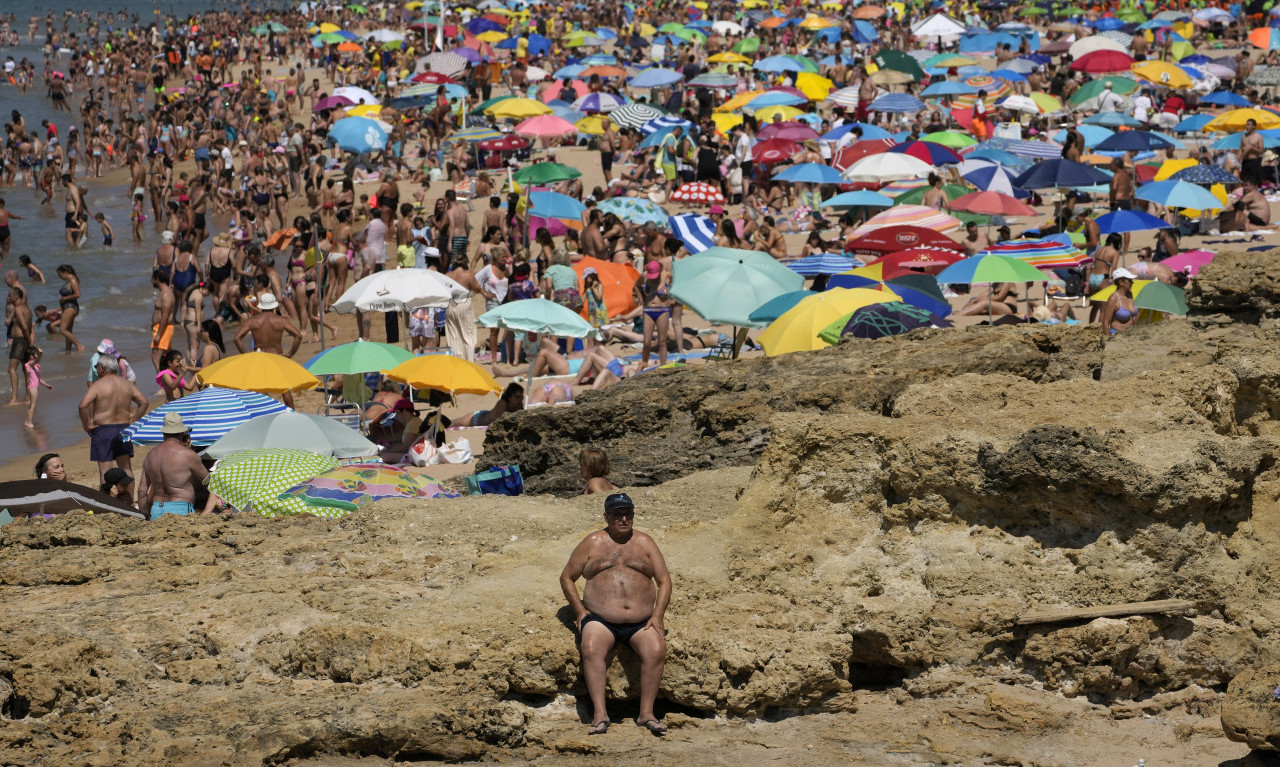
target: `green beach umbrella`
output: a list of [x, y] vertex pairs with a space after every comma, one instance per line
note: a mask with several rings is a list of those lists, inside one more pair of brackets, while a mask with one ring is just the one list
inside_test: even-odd
[[954, 149], [958, 149], [970, 146], [978, 143], [976, 139], [969, 135], [955, 131], [937, 131], [922, 136], [920, 140], [936, 143]]
[[1126, 22], [1133, 23], [1142, 23], [1148, 20], [1146, 14], [1142, 11], [1136, 8], [1127, 8], [1119, 11], [1116, 15], [1116, 17]]
[[937, 275], [938, 284], [956, 283], [961, 284], [990, 284], [1002, 282], [1041, 282], [1048, 279], [1045, 273], [1021, 259], [997, 255], [967, 257], [948, 266]]
[[356, 13], [360, 14], [364, 14], [368, 13], [368, 9], [365, 6], [357, 4], [352, 4], [347, 6], [348, 9]]
[[1185, 290], [1169, 284], [1157, 281], [1153, 281], [1146, 284], [1139, 290], [1135, 291], [1134, 302], [1136, 308], [1162, 312], [1166, 312], [1178, 315], [1186, 315], [1188, 310], [1185, 299]]
[[745, 55], [753, 54], [757, 52], [761, 45], [761, 40], [757, 37], [749, 37], [742, 40], [735, 44], [732, 48], [733, 52]]
[[563, 306], [542, 298], [511, 301], [481, 315], [476, 321], [483, 327], [505, 329], [514, 331], [566, 337], [582, 338], [595, 333], [595, 328], [578, 314]]
[[333, 32], [319, 34], [312, 38], [312, 43], [327, 44], [340, 44], [347, 41], [347, 38]]
[[612, 213], [622, 220], [634, 225], [641, 226], [647, 223], [652, 223], [661, 227], [665, 228], [668, 221], [668, 213], [646, 197], [614, 197], [601, 201], [598, 206], [603, 214]]
[[304, 366], [315, 376], [361, 374], [392, 368], [413, 357], [411, 352], [399, 346], [364, 340], [358, 340], [329, 348], [312, 357]]
[[479, 116], [484, 114], [487, 109], [496, 104], [508, 99], [517, 97], [514, 95], [505, 95], [501, 96], [496, 96], [482, 102], [468, 113], [472, 116]]
[[684, 29], [684, 26], [675, 22], [669, 22], [659, 27], [658, 31], [662, 33], [672, 33]]
[[1043, 8], [1034, 6], [1030, 7], [1027, 7], [1020, 10], [1017, 15], [1025, 17], [1032, 16], [1037, 16], [1044, 15], [1049, 12]]
[[513, 172], [513, 180], [522, 185], [541, 185], [574, 179], [582, 176], [581, 172], [569, 166], [553, 162], [541, 162]]
[[700, 45], [706, 42], [706, 36], [697, 30], [681, 27], [675, 31], [669, 32], [671, 36], [684, 40], [688, 42]]
[[879, 69], [891, 69], [909, 75], [917, 82], [925, 78], [925, 73], [916, 60], [907, 54], [901, 51], [889, 49], [880, 51], [871, 59]]
[[1140, 87], [1137, 81], [1129, 77], [1121, 75], [1113, 76], [1099, 76], [1077, 89], [1068, 100], [1069, 105], [1078, 106], [1086, 101], [1099, 97], [1109, 82], [1114, 93], [1124, 95], [1135, 92]]
[[299, 497], [281, 501], [279, 495], [299, 484], [335, 468], [339, 465], [336, 459], [307, 451], [275, 449], [255, 449], [237, 453], [222, 460], [214, 469], [209, 484], [211, 491], [241, 511], [249, 510], [268, 517], [313, 513], [322, 516], [343, 516], [344, 510], [312, 507]]

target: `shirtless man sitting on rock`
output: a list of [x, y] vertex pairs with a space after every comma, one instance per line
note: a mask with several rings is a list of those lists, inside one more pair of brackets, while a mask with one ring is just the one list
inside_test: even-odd
[[[594, 711], [589, 734], [605, 734], [611, 725], [606, 708], [607, 655], [617, 642], [628, 644], [641, 660], [638, 724], [658, 736], [666, 734], [666, 726], [655, 717], [654, 706], [665, 662], [666, 649], [664, 615], [672, 593], [672, 583], [662, 555], [651, 536], [633, 529], [634, 503], [625, 493], [613, 493], [605, 499], [606, 527], [589, 535], [576, 547], [560, 577], [563, 592], [574, 613], [579, 634], [583, 673]], [[580, 600], [575, 582], [580, 578], [587, 580]]]

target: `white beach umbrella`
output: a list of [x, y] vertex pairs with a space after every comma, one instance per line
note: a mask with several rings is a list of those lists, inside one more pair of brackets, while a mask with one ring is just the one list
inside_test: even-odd
[[405, 40], [405, 34], [391, 29], [377, 29], [365, 35], [365, 39], [383, 43]]
[[1040, 107], [1033, 99], [1028, 96], [1014, 94], [1007, 97], [997, 104], [1000, 108], [1031, 114], [1042, 114], [1043, 110]]
[[332, 96], [338, 96], [345, 97], [353, 101], [357, 105], [376, 105], [380, 104], [379, 99], [372, 93], [365, 89], [353, 86], [342, 86], [334, 89]]
[[1093, 35], [1072, 43], [1069, 50], [1069, 54], [1073, 59], [1077, 59], [1087, 54], [1100, 50], [1112, 50], [1128, 54], [1127, 49], [1115, 40], [1099, 35]]
[[424, 62], [431, 71], [441, 73], [451, 77], [462, 74], [468, 65], [467, 60], [455, 53], [449, 52], [436, 52], [425, 57]]
[[712, 25], [713, 30], [722, 35], [740, 35], [744, 32], [744, 28], [736, 22], [725, 20], [714, 21]]
[[909, 154], [884, 152], [867, 156], [850, 165], [844, 172], [844, 179], [853, 182], [871, 182], [926, 178], [934, 169], [932, 165]]
[[859, 87], [855, 86], [850, 86], [829, 93], [825, 101], [828, 103], [848, 108], [856, 108], [859, 102]]
[[912, 35], [917, 38], [931, 38], [957, 36], [965, 31], [965, 25], [944, 13], [936, 13], [912, 26]]
[[355, 311], [393, 311], [410, 310], [422, 307], [444, 307], [454, 300], [461, 300], [470, 296], [468, 289], [439, 272], [420, 268], [410, 268], [381, 271], [362, 279], [346, 291], [332, 306], [339, 313], [351, 313]]

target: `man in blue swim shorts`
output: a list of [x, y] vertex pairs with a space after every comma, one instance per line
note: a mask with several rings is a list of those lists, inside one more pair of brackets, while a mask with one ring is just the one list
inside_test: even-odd
[[195, 487], [206, 480], [208, 474], [199, 457], [190, 446], [190, 431], [178, 413], [166, 413], [161, 429], [164, 440], [148, 454], [143, 464], [143, 475], [138, 489], [139, 507], [152, 521], [166, 514], [187, 515], [194, 513]]
[[[664, 735], [667, 727], [654, 715], [654, 706], [665, 662], [666, 651], [664, 617], [672, 592], [672, 581], [659, 548], [649, 535], [633, 530], [634, 504], [626, 493], [615, 493], [605, 497], [605, 528], [592, 533], [577, 545], [560, 577], [560, 584], [574, 616], [579, 636], [583, 673], [594, 711], [589, 735], [605, 734], [611, 725], [606, 706], [607, 655], [617, 642], [628, 645], [641, 660], [639, 709], [636, 723], [656, 735]], [[580, 599], [576, 584], [580, 577], [587, 581]]]

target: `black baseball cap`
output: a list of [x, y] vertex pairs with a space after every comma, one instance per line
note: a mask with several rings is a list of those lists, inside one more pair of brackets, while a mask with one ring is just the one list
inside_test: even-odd
[[109, 486], [113, 486], [122, 482], [126, 484], [132, 484], [133, 480], [124, 470], [118, 467], [113, 467], [105, 472], [103, 477], [104, 483]]
[[625, 493], [614, 493], [606, 497], [605, 502], [605, 509], [606, 513], [622, 509], [634, 510], [634, 504], [631, 498]]

